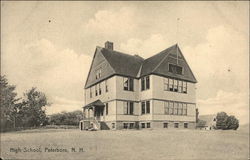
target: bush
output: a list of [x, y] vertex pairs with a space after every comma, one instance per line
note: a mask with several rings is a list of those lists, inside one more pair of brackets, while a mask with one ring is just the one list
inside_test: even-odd
[[237, 130], [237, 129], [239, 126], [239, 121], [233, 116], [229, 116], [227, 119], [227, 129], [230, 129]]
[[219, 112], [218, 114], [217, 112], [216, 121], [217, 119], [216, 124], [216, 129], [228, 130], [231, 129], [237, 130], [238, 126], [239, 128], [239, 123], [238, 119], [237, 119], [233, 116], [228, 116], [227, 113], [223, 112]]

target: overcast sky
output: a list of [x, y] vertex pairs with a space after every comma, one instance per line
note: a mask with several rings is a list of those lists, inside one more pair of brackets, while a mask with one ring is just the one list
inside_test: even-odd
[[175, 1], [169, 2], [94, 2], [70, 2], [62, 1], [54, 2], [50, 1], [44, 2], [6, 2], [1, 2], [1, 74], [6, 75], [10, 83], [16, 85], [20, 97], [24, 91], [34, 86], [48, 95], [49, 100], [53, 103], [47, 110], [48, 114], [64, 111], [80, 110], [84, 103], [84, 85], [90, 65], [96, 46], [104, 46], [104, 42], [108, 40], [114, 42], [114, 49], [131, 54], [138, 54], [145, 58], [149, 57], [174, 44], [178, 43], [197, 79], [197, 106], [202, 114], [215, 114], [219, 111], [225, 111], [239, 118], [241, 124], [248, 122], [249, 110], [248, 98], [249, 91], [249, 2], [179, 2]]

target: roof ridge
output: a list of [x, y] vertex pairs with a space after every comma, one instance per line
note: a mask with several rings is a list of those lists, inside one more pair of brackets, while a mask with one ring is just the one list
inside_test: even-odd
[[[160, 63], [156, 65], [156, 67], [151, 71], [153, 72], [159, 67], [168, 56], [170, 53], [170, 52], [167, 52], [167, 53], [164, 57], [160, 62]], [[172, 49], [170, 51], [174, 48], [171, 48], [172, 47], [176, 46], [177, 47], [178, 47], [176, 43], [175, 45], [172, 46], [164, 50], [165, 52], [167, 49], [171, 49], [170, 48]], [[160, 51], [160, 53], [161, 53], [161, 52]]]
[[[120, 54], [123, 54], [123, 55], [130, 56], [130, 57], [134, 57], [139, 59], [143, 59], [143, 61], [146, 60], [142, 57], [139, 55], [134, 54], [134, 55], [128, 54], [128, 53], [120, 52], [121, 51], [111, 50], [112, 52], [116, 52]], [[101, 49], [107, 49], [108, 48], [100, 47]], [[99, 46], [97, 46], [98, 48]], [[139, 56], [139, 57], [138, 57]], [[139, 57], [140, 57], [140, 58]]]
[[170, 49], [175, 46], [179, 46], [176, 44], [175, 44], [171, 46], [159, 52], [160, 53], [155, 54], [150, 57], [149, 57], [146, 59], [144, 60], [147, 60], [151, 58], [164, 52], [168, 50], [169, 49]]

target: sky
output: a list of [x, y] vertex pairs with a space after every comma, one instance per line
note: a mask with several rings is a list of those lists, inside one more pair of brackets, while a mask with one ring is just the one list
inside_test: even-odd
[[47, 108], [46, 113], [51, 114], [66, 111], [80, 110], [84, 103], [84, 85], [96, 46], [103, 46], [107, 40], [113, 42], [115, 50], [131, 54], [137, 54], [145, 58], [149, 57], [177, 43], [182, 51], [198, 82], [196, 88], [197, 106], [201, 115], [210, 114], [215, 114], [220, 111], [224, 111], [239, 118], [241, 124], [249, 123], [249, 2], [228, 2], [224, 1], [216, 2], [182, 2], [178, 1], [162, 2], [131, 2], [127, 1], [115, 2], [108, 1], [104, 2], [55, 1], [37, 2], [13, 2], [1, 1], [1, 75], [5, 75], [11, 84], [15, 84], [19, 97], [23, 96], [23, 92], [35, 87], [46, 94], [52, 105]]

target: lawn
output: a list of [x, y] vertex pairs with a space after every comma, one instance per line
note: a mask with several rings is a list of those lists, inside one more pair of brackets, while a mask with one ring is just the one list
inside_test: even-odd
[[[213, 131], [191, 130], [137, 130], [107, 131], [82, 131], [74, 129], [47, 129], [39, 130], [35, 130], [14, 132], [1, 134], [1, 157], [4, 159], [84, 159], [111, 159], [128, 160], [132, 159], [137, 160], [141, 159], [145, 160], [186, 159], [248, 159], [249, 141], [248, 137], [249, 133], [246, 131]], [[31, 148], [42, 152], [23, 152], [28, 150]], [[15, 153], [13, 149], [10, 151], [11, 148], [18, 149], [18, 146], [22, 152]], [[55, 149], [54, 152], [49, 152], [50, 148]], [[72, 152], [72, 148], [75, 148], [75, 152]], [[58, 150], [64, 152], [57, 152]]]

